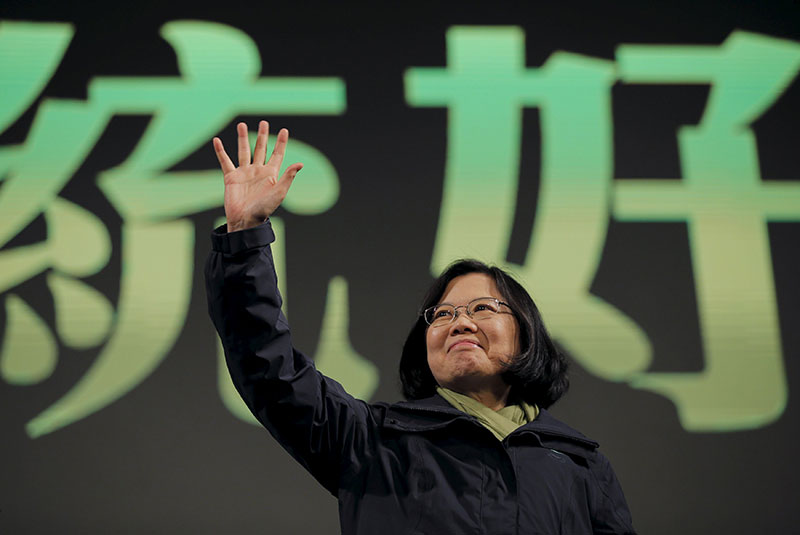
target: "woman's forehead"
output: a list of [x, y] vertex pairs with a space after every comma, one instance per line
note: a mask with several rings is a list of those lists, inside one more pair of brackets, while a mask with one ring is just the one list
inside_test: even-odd
[[494, 297], [499, 299], [503, 299], [493, 279], [489, 275], [482, 273], [469, 273], [455, 278], [447, 285], [439, 303], [448, 303], [458, 305], [467, 304], [472, 300], [481, 297]]

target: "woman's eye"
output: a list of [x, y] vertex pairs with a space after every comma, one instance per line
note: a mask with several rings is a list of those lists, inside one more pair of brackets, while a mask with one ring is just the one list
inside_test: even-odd
[[445, 309], [440, 309], [435, 311], [434, 316], [438, 318], [443, 317], [448, 317], [452, 314], [449, 310]]

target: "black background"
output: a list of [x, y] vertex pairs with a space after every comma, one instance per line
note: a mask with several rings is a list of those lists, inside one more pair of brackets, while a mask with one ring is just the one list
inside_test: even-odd
[[[408, 107], [403, 94], [403, 71], [412, 66], [445, 66], [445, 31], [453, 25], [516, 25], [525, 29], [528, 67], [538, 66], [559, 49], [611, 60], [619, 43], [720, 44], [735, 28], [800, 41], [800, 9], [797, 2], [739, 2], [600, 3], [513, 2], [499, 3], [320, 3], [226, 2], [207, 7], [176, 3], [113, 3], [7, 2], [0, 7], [1, 19], [72, 22], [76, 32], [65, 57], [42, 95], [10, 129], [0, 134], [0, 144], [23, 143], [41, 98], [85, 99], [88, 81], [97, 76], [179, 76], [174, 51], [157, 33], [166, 21], [193, 19], [223, 23], [246, 32], [260, 47], [264, 76], [333, 76], [346, 83], [347, 110], [340, 116], [269, 116], [270, 121], [325, 153], [342, 181], [340, 199], [332, 209], [315, 217], [282, 213], [287, 229], [287, 257], [294, 337], [301, 350], [315, 348], [329, 278], [342, 274], [350, 284], [351, 342], [358, 352], [374, 361], [382, 374], [375, 400], [399, 399], [396, 368], [402, 342], [427, 284], [445, 162], [447, 110]], [[196, 269], [190, 313], [180, 338], [158, 369], [129, 394], [101, 411], [34, 441], [25, 434], [23, 425], [66, 392], [91, 365], [93, 353], [63, 353], [53, 377], [36, 386], [0, 385], [3, 429], [0, 487], [0, 531], [7, 533], [338, 533], [336, 503], [259, 428], [239, 422], [223, 407], [217, 394], [214, 331], [206, 315], [200, 267], [209, 249], [208, 231], [220, 209], [193, 216], [197, 228]], [[800, 533], [800, 487], [797, 455], [800, 336], [799, 223], [768, 224], [789, 393], [788, 407], [779, 420], [757, 430], [725, 433], [686, 433], [669, 399], [597, 378], [573, 364], [571, 391], [552, 412], [600, 443], [622, 483], [640, 533]], [[699, 371], [703, 363], [686, 226], [678, 223], [625, 224], [612, 220], [592, 291], [630, 315], [645, 329], [656, 351], [651, 371]], [[680, 176], [675, 128], [699, 121], [709, 89], [699, 86], [617, 86], [613, 87], [615, 178]], [[116, 301], [120, 269], [119, 234], [122, 220], [94, 183], [98, 172], [119, 165], [136, 145], [149, 117], [116, 117], [82, 167], [60, 194], [102, 217], [113, 237], [112, 262], [90, 282]], [[799, 180], [800, 82], [796, 81], [755, 124], [763, 180]], [[535, 204], [538, 183], [538, 114], [534, 108], [525, 110], [520, 203]], [[14, 288], [52, 322], [53, 317], [42, 275]], [[211, 169], [217, 165], [209, 144], [188, 157], [176, 169]], [[6, 248], [45, 238], [40, 217]], [[234, 124], [242, 119], [254, 126], [259, 117], [234, 117], [220, 134], [228, 147], [234, 146]], [[524, 252], [527, 236], [514, 234], [509, 259]], [[515, 228], [530, 226], [534, 213], [518, 211]], [[377, 302], [386, 308], [380, 318], [370, 312]]]

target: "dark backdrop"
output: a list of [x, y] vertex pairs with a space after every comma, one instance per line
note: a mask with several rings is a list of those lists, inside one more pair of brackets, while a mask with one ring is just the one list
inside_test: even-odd
[[[0, 344], [4, 344], [0, 394], [3, 422], [0, 527], [4, 533], [338, 533], [336, 503], [277, 446], [264, 430], [237, 418], [220, 393], [215, 334], [206, 314], [201, 265], [209, 249], [209, 231], [221, 215], [221, 179], [217, 197], [173, 213], [125, 213], [121, 207], [150, 185], [139, 183], [117, 200], [102, 185], [102, 173], [123, 165], [153, 123], [153, 111], [115, 109], [55, 195], [94, 214], [108, 234], [107, 258], [83, 272], [59, 268], [57, 255], [36, 265], [31, 247], [52, 241], [60, 220], [51, 195], [1, 245], [0, 270], [7, 270], [0, 295]], [[318, 346], [330, 280], [346, 280], [349, 323], [338, 327], [354, 353], [374, 365], [377, 373], [355, 385], [376, 400], [399, 399], [396, 371], [401, 345], [430, 280], [448, 153], [448, 108], [409, 103], [404, 82], [408, 68], [448, 66], [446, 34], [453, 27], [513, 26], [525, 33], [525, 65], [537, 69], [559, 50], [614, 63], [620, 44], [721, 45], [736, 29], [798, 45], [800, 30], [797, 2], [694, 2], [690, 3], [501, 3], [383, 4], [221, 3], [212, 9], [180, 4], [7, 2], [0, 8], [1, 20], [66, 23], [73, 37], [46, 82], [0, 134], [0, 148], [27, 145], [45, 103], [61, 100], [94, 102], [87, 88], [96, 79], [181, 77], [175, 50], [158, 32], [170, 21], [207, 21], [237, 29], [258, 46], [262, 77], [317, 77], [340, 80], [344, 105], [326, 112], [273, 110], [235, 112], [203, 124], [233, 148], [235, 122], [266, 118], [325, 156], [335, 170], [339, 195], [306, 211], [282, 209], [289, 312], [297, 346], [312, 355]], [[758, 348], [736, 364], [737, 376], [707, 395], [756, 390], [742, 397], [786, 400], [770, 413], [744, 421], [741, 405], [710, 402], [711, 410], [728, 417], [691, 426], [668, 396], [636, 386], [635, 374], [590, 370], [591, 356], [573, 359], [571, 392], [552, 409], [556, 415], [599, 442], [623, 484], [637, 528], [643, 533], [800, 533], [797, 439], [800, 340], [799, 217], [791, 195], [786, 215], [765, 221], [768, 252], [742, 238], [741, 262], [765, 258], [774, 280], [774, 293], [752, 298], [776, 304], [778, 379], [766, 377]], [[633, 221], [609, 211], [601, 251], [588, 291], [631, 317], [652, 347], [652, 361], [639, 371], [708, 375], [709, 336], [701, 325], [690, 226], [684, 219]], [[676, 140], [677, 129], [700, 123], [709, 97], [709, 83], [624, 84], [617, 79], [609, 89], [613, 183], [640, 178], [681, 178], [683, 153]], [[153, 367], [60, 425], [29, 425], [83, 379], [118, 332], [128, 329], [149, 338], [163, 311], [175, 337], [150, 350]], [[748, 122], [756, 142], [761, 182], [795, 186], [800, 179], [799, 136], [800, 84], [792, 74], [772, 104]], [[537, 105], [522, 110], [519, 179], [506, 257], [486, 259], [522, 265], [541, 198], [541, 148], [548, 140]], [[110, 306], [108, 325], [79, 344], [81, 310], [57, 303], [50, 277], [55, 272], [102, 294]], [[210, 142], [188, 147], [158, 172], [186, 172], [184, 183], [164, 195], [176, 202], [216, 171]], [[185, 312], [171, 301], [137, 300], [125, 294], [125, 277], [135, 264], [146, 277], [131, 290], [142, 295], [183, 284]], [[146, 343], [133, 336], [112, 351], [110, 378], [130, 375]], [[16, 160], [1, 160], [0, 204], [10, 194]], [[51, 364], [26, 364], [46, 335], [52, 333]], [[6, 85], [25, 68], [11, 59], [20, 49], [5, 53], [0, 69]], [[477, 198], [464, 214], [488, 221], [503, 216]], [[748, 329], [747, 311], [731, 296], [730, 323]], [[64, 247], [80, 253], [89, 241], [75, 225]], [[64, 155], [79, 150], [81, 125], [65, 129], [78, 137], [58, 142]], [[56, 169], [64, 157], [38, 145], [36, 158]], [[186, 246], [184, 259], [157, 241], [167, 234]], [[178, 118], [213, 116], [209, 99]], [[152, 230], [136, 251], [125, 248], [131, 233]], [[191, 267], [172, 284], [172, 268], [182, 261]], [[22, 310], [33, 311], [44, 331], [34, 329]], [[31, 182], [23, 192], [38, 196], [44, 186]], [[78, 327], [59, 327], [66, 317], [77, 318]], [[124, 299], [131, 299], [133, 312], [122, 313]], [[759, 330], [746, 339], [770, 340]], [[131, 82], [133, 96], [147, 86]], [[187, 224], [172, 235], [170, 223]], [[575, 161], [583, 157], [576, 139]]]

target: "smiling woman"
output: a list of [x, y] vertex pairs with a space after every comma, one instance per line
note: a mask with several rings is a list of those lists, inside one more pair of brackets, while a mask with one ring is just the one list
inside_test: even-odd
[[266, 161], [268, 124], [261, 122], [252, 163], [246, 127], [238, 125], [239, 167], [234, 166], [218, 138], [213, 143], [224, 174], [226, 223], [212, 234], [213, 249], [206, 264], [206, 284], [210, 314], [221, 337], [232, 379], [251, 411], [283, 447], [338, 499], [342, 534], [499, 533], [634, 533], [623, 492], [607, 459], [597, 450], [598, 444], [555, 419], [545, 410], [567, 390], [566, 361], [551, 342], [535, 304], [523, 287], [501, 269], [470, 260], [455, 263], [433, 283], [403, 349], [400, 370], [406, 402], [369, 404], [350, 395], [338, 383], [317, 372], [311, 360], [293, 347], [289, 326], [283, 314], [270, 245], [275, 238], [268, 218], [283, 200], [301, 164], [290, 165], [279, 181], [278, 175], [289, 133], [281, 129], [272, 156]]
[[[412, 328], [405, 343], [400, 364], [400, 375], [406, 399], [421, 399], [435, 394], [437, 386], [448, 386], [442, 383], [454, 384], [442, 374], [448, 369], [459, 368], [465, 371], [464, 359], [446, 359], [450, 345], [462, 340], [477, 342], [482, 352], [476, 349], [472, 353], [484, 354], [488, 362], [494, 363], [493, 380], [477, 381], [475, 376], [467, 374], [457, 381], [462, 385], [452, 389], [479, 400], [484, 404], [494, 409], [506, 406], [509, 397], [546, 409], [557, 401], [568, 389], [567, 362], [551, 340], [537, 307], [527, 291], [512, 277], [502, 269], [474, 260], [461, 260], [448, 267], [433, 284], [423, 300], [423, 312]], [[498, 300], [497, 314], [476, 317], [475, 313], [459, 314], [456, 310], [446, 323], [430, 315], [434, 310], [439, 311], [442, 304], [453, 304], [458, 299], [467, 300], [481, 294]], [[444, 345], [444, 353], [435, 349], [438, 340]]]
[[[500, 311], [505, 305], [499, 305], [500, 294], [489, 275], [478, 273], [469, 273], [451, 281], [442, 298], [445, 303], [466, 303], [456, 308], [446, 304], [433, 307], [433, 323], [428, 327], [426, 337], [427, 363], [437, 384], [468, 396], [494, 410], [498, 410], [506, 406], [511, 386], [503, 379], [504, 367], [519, 353], [518, 330], [517, 322], [513, 315]], [[457, 308], [465, 307], [466, 313], [458, 313]], [[488, 298], [475, 296], [492, 296]]]

